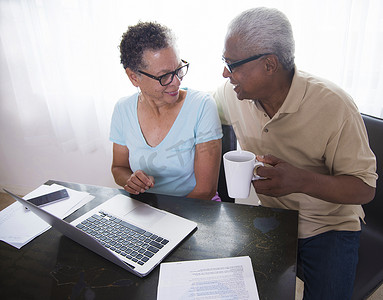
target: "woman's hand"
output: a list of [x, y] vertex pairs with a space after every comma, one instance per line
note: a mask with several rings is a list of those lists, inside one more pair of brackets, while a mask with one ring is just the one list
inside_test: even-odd
[[140, 170], [133, 172], [131, 169], [129, 161], [129, 149], [125, 146], [114, 143], [113, 146], [113, 160], [111, 170], [116, 183], [122, 187], [128, 192], [132, 194], [137, 194], [142, 193], [154, 186], [155, 181], [153, 176], [147, 175], [144, 171]]
[[131, 174], [131, 175], [126, 182], [123, 189], [132, 194], [136, 194], [143, 193], [148, 189], [153, 187], [155, 182], [153, 176], [148, 176], [145, 172], [141, 170], [138, 170]]

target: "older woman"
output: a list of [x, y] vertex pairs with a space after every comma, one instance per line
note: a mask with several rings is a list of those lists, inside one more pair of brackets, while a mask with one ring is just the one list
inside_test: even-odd
[[110, 139], [113, 143], [113, 152], [112, 173], [117, 184], [132, 194], [138, 194], [146, 191], [156, 193], [204, 199], [211, 199], [216, 194], [221, 153], [221, 126], [214, 100], [207, 94], [190, 89], [184, 90], [180, 88], [181, 81], [188, 71], [189, 63], [179, 58], [175, 45], [175, 39], [169, 29], [157, 23], [141, 22], [134, 26], [130, 26], [124, 34], [120, 45], [121, 61], [130, 81], [140, 91], [133, 95], [120, 99], [116, 105], [112, 119]]

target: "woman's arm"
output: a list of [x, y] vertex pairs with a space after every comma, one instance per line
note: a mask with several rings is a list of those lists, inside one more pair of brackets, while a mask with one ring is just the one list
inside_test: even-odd
[[196, 185], [194, 189], [186, 197], [193, 198], [211, 200], [217, 191], [219, 171], [221, 159], [221, 139], [218, 139], [203, 143], [197, 144], [196, 149], [194, 163], [194, 169], [196, 181]]
[[111, 170], [116, 183], [124, 188], [128, 192], [133, 194], [137, 194], [145, 192], [149, 188], [154, 186], [154, 178], [146, 174], [141, 169], [133, 173], [130, 167], [129, 158], [129, 149], [125, 146], [114, 143], [113, 146], [113, 160]]

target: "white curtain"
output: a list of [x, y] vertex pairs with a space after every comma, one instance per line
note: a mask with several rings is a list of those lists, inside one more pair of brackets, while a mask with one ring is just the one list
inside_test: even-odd
[[223, 40], [228, 22], [238, 13], [250, 7], [261, 6], [275, 7], [285, 12], [292, 23], [296, 41], [296, 63], [299, 68], [330, 79], [342, 87], [352, 95], [361, 111], [376, 116], [383, 117], [383, 2], [379, 0], [338, 0], [306, 1], [302, 0], [234, 1], [180, 1], [176, 0], [150, 1], [111, 0], [107, 1], [82, 0], [0, 0], [0, 80], [0, 186], [14, 187], [21, 191], [27, 191], [49, 179], [55, 179], [113, 186], [113, 181], [110, 173], [111, 147], [108, 137], [110, 119], [114, 104], [121, 97], [135, 92], [119, 62], [119, 44], [121, 35], [128, 27], [138, 21], [155, 20], [172, 28], [177, 36], [182, 58], [190, 62], [190, 70], [182, 85], [197, 89], [211, 91], [223, 80], [221, 76], [223, 68], [221, 62]]

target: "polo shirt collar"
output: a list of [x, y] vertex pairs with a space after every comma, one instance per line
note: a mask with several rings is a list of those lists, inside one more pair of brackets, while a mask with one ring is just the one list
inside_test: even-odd
[[302, 75], [300, 71], [299, 72], [295, 66], [295, 70], [290, 89], [286, 97], [284, 102], [280, 108], [277, 114], [288, 113], [293, 113], [297, 112], [301, 104], [305, 94], [306, 89], [307, 81]]
[[[295, 70], [290, 89], [282, 105], [276, 114], [273, 118], [274, 119], [278, 118], [281, 114], [286, 114], [293, 113], [297, 112], [301, 104], [305, 94], [307, 84], [307, 80], [303, 77], [301, 72], [297, 70], [296, 65], [293, 70]], [[262, 111], [264, 111], [262, 107], [258, 101], [255, 101], [256, 107]]]

